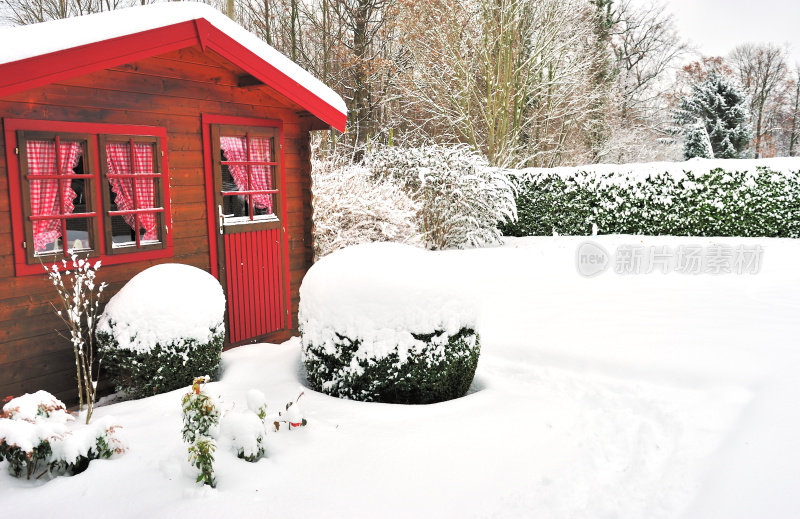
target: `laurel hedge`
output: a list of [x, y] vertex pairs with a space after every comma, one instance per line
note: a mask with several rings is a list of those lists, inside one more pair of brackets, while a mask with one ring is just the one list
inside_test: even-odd
[[595, 230], [602, 234], [625, 234], [697, 236], [783, 237], [800, 238], [800, 161], [796, 170], [761, 166], [740, 169], [716, 167], [709, 169], [655, 172], [645, 174], [610, 170], [606, 167], [596, 170], [576, 168], [571, 170], [539, 170], [522, 171], [512, 175], [515, 183], [518, 221], [503, 224], [501, 229], [506, 236], [563, 235], [590, 235]]

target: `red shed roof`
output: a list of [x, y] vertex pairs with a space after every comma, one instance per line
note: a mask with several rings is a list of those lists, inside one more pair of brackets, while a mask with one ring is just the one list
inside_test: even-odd
[[204, 4], [185, 2], [170, 2], [136, 7], [0, 30], [0, 97], [70, 77], [197, 45], [212, 50], [330, 125], [344, 132], [348, 109], [341, 97], [316, 78], [269, 45], [213, 8]]

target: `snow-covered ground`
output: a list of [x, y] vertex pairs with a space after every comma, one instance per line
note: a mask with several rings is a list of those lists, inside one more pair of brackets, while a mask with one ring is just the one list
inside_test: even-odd
[[[268, 436], [267, 457], [252, 465], [223, 450], [216, 453], [217, 489], [196, 487], [185, 461], [185, 446], [181, 443], [180, 391], [96, 409], [98, 418], [112, 413], [124, 428], [131, 450], [120, 459], [93, 461], [86, 473], [42, 483], [14, 479], [0, 466], [0, 507], [4, 516], [73, 517], [374, 517], [709, 518], [798, 517], [800, 503], [800, 241], [769, 239], [708, 239], [614, 236], [594, 238], [547, 237], [512, 239], [503, 247], [437, 253], [452, 265], [452, 276], [461, 276], [463, 293], [479, 302], [482, 353], [472, 392], [462, 399], [426, 406], [401, 406], [340, 400], [305, 389], [303, 403], [309, 426]], [[671, 246], [717, 243], [764, 247], [759, 274], [696, 275], [662, 274], [618, 275], [612, 270], [588, 279], [576, 271], [576, 249], [588, 239], [612, 251], [619, 245]], [[297, 396], [304, 383], [297, 338], [281, 345], [253, 345], [226, 352], [224, 380], [209, 385], [209, 392], [220, 394], [226, 408], [244, 409], [247, 389], [256, 388], [267, 394], [271, 412]], [[415, 272], [397, 272], [412, 281]]]

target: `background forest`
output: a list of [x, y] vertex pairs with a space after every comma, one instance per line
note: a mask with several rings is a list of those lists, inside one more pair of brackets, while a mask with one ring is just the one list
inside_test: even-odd
[[[685, 155], [684, 134], [702, 157], [706, 136], [697, 133], [698, 112], [686, 116], [684, 100], [712, 74], [720, 77], [743, 98], [744, 145], [733, 156], [765, 157], [797, 155], [800, 147], [800, 86], [798, 65], [790, 62], [788, 49], [771, 44], [741, 44], [725, 56], [700, 56], [683, 41], [669, 12], [660, 3], [644, 4], [621, 0], [210, 0], [206, 1], [303, 66], [343, 96], [350, 111], [346, 135], [319, 135], [317, 153], [322, 158], [332, 153], [345, 162], [360, 162], [364, 152], [377, 143], [418, 147], [421, 143], [465, 144], [484, 156], [491, 165], [514, 168], [681, 159]], [[120, 8], [150, 0], [3, 0], [5, 23], [18, 25]], [[712, 135], [714, 120], [706, 119], [706, 133]]]

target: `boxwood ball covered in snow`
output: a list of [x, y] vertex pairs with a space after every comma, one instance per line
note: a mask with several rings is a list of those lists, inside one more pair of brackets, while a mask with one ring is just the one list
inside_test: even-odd
[[443, 253], [426, 251], [409, 246], [389, 243], [375, 243], [346, 248], [323, 258], [307, 272], [300, 289], [299, 323], [302, 339], [302, 356], [310, 385], [316, 390], [338, 397], [367, 401], [419, 404], [437, 402], [459, 397], [466, 393], [473, 379], [480, 351], [474, 303], [462, 293], [466, 280], [457, 280], [448, 270]]
[[138, 398], [176, 389], [191, 384], [194, 377], [201, 375], [214, 375], [219, 368], [225, 332], [224, 323], [225, 297], [219, 282], [207, 272], [192, 266], [180, 264], [161, 264], [147, 269], [133, 277], [107, 304], [97, 326], [97, 339], [104, 369], [108, 372], [118, 391], [124, 391], [130, 396]]

